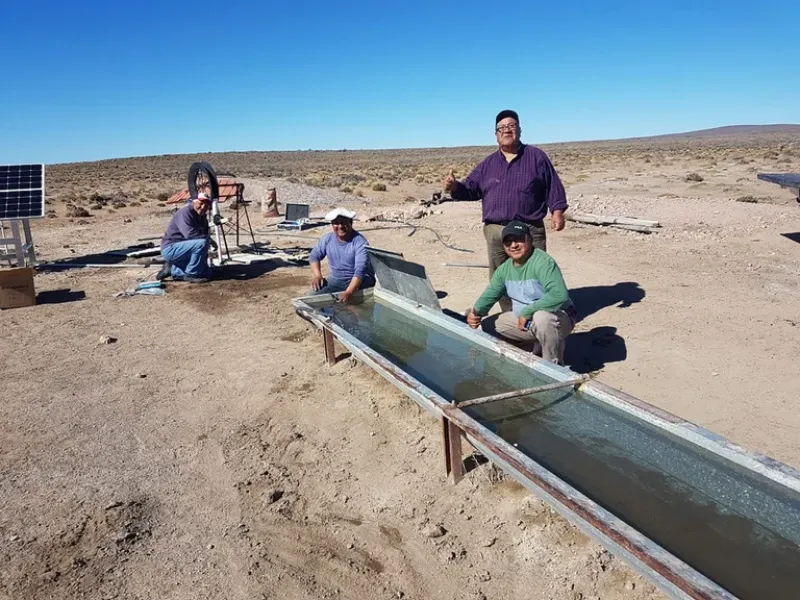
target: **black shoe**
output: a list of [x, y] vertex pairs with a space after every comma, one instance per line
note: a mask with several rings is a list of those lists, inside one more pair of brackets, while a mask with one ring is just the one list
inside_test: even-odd
[[163, 265], [161, 269], [156, 276], [156, 280], [162, 281], [171, 275], [171, 263], [167, 261]]
[[206, 277], [201, 277], [185, 276], [184, 281], [191, 283], [199, 284], [202, 283], [206, 283], [210, 281], [210, 278]]

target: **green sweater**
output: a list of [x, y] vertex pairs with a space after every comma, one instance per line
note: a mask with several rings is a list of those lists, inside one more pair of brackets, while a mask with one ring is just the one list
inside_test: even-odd
[[494, 272], [489, 285], [474, 305], [475, 312], [481, 316], [485, 316], [496, 302], [505, 295], [512, 300], [512, 310], [515, 315], [530, 319], [534, 313], [541, 310], [553, 313], [572, 306], [562, 274], [554, 259], [544, 251], [535, 248], [533, 253], [523, 265], [515, 266], [511, 258], [507, 260]]

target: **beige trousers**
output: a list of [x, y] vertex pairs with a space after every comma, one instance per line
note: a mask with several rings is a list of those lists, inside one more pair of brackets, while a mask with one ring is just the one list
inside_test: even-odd
[[[497, 268], [508, 259], [502, 243], [501, 233], [504, 226], [493, 224], [484, 224], [483, 231], [487, 246], [487, 251], [489, 263], [489, 278], [491, 278]], [[546, 252], [546, 230], [544, 226], [528, 225], [528, 228], [531, 234], [534, 247]], [[511, 302], [508, 297], [504, 296], [498, 301], [502, 312], [511, 311]]]
[[565, 340], [575, 326], [569, 316], [563, 311], [552, 313], [544, 311], [538, 311], [534, 313], [529, 331], [521, 331], [518, 326], [518, 317], [509, 311], [486, 318], [482, 322], [482, 327], [485, 332], [500, 338], [526, 350], [530, 350], [537, 354], [537, 346], [541, 347], [541, 356], [545, 359], [558, 364], [563, 364]]

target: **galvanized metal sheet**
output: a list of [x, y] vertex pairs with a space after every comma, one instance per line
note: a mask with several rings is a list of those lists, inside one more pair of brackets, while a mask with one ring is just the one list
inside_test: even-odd
[[761, 180], [777, 184], [783, 187], [789, 188], [797, 190], [800, 189], [800, 174], [794, 174], [790, 173], [784, 174], [760, 173], [756, 176]]
[[369, 248], [368, 251], [376, 278], [381, 287], [409, 300], [436, 310], [442, 311], [437, 296], [423, 265], [406, 260], [399, 254], [375, 248]]

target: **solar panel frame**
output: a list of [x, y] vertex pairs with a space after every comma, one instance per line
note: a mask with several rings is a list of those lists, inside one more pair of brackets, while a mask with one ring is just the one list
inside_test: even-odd
[[45, 164], [25, 164], [23, 165], [0, 165], [0, 220], [16, 220], [40, 218], [45, 217]]

